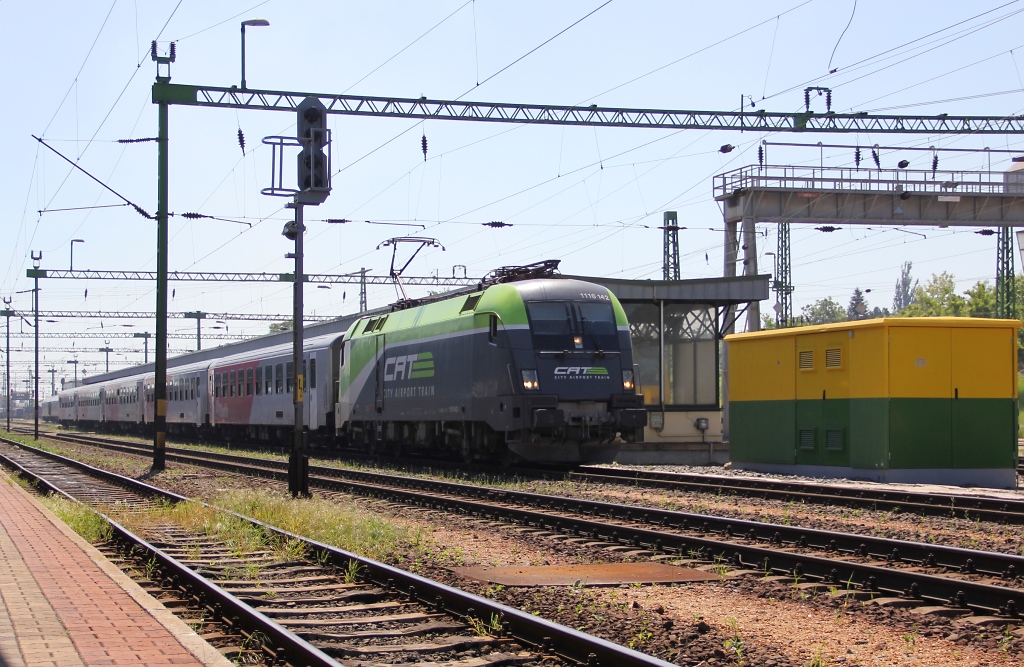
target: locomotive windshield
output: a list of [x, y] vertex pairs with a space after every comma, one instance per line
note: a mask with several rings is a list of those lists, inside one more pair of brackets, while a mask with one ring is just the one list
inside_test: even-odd
[[618, 350], [618, 341], [616, 324], [611, 304], [599, 302], [575, 302], [552, 301], [548, 302], [527, 302], [527, 307], [535, 348], [539, 350]]

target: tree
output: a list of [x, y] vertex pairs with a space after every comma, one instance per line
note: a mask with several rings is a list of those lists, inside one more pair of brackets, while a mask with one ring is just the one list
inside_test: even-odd
[[854, 290], [847, 308], [847, 320], [865, 319], [868, 314], [868, 307], [863, 293], [858, 286]]
[[801, 309], [802, 318], [806, 324], [813, 325], [824, 324], [844, 321], [846, 318], [846, 312], [841, 305], [830, 297], [826, 297], [806, 306]]
[[978, 281], [974, 286], [963, 293], [967, 296], [966, 307], [966, 314], [971, 317], [994, 317], [996, 306], [996, 297], [994, 288], [986, 281]]
[[902, 314], [913, 317], [962, 316], [966, 308], [966, 300], [955, 292], [955, 277], [946, 271], [940, 274], [933, 274], [930, 280], [923, 286], [917, 286], [914, 291], [914, 295], [910, 305], [905, 308]]
[[269, 334], [278, 333], [287, 331], [291, 331], [293, 328], [293, 324], [291, 320], [271, 323], [269, 326]]
[[771, 330], [777, 328], [775, 318], [767, 314], [761, 314], [761, 330]]
[[919, 281], [913, 280], [910, 273], [912, 266], [912, 262], [907, 261], [902, 264], [900, 277], [895, 286], [895, 293], [893, 303], [893, 313], [899, 313], [908, 308], [913, 301], [917, 289], [919, 285]]

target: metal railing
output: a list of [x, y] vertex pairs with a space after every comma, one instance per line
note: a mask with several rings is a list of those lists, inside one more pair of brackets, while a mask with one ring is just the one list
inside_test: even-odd
[[731, 195], [750, 189], [770, 189], [803, 190], [822, 192], [902, 192], [931, 193], [943, 195], [972, 194], [1004, 194], [1024, 196], [1024, 172], [881, 169], [858, 167], [816, 167], [781, 165], [749, 165], [713, 177], [715, 197]]

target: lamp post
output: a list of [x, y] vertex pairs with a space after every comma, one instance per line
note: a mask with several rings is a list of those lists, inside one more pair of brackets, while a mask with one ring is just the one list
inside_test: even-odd
[[105, 353], [105, 372], [109, 374], [109, 353], [115, 350], [109, 346], [109, 340], [104, 340], [105, 345], [103, 348], [99, 348], [98, 351]]
[[133, 338], [144, 338], [144, 363], [148, 364], [148, 339], [152, 336], [148, 331], [143, 333], [133, 333]]
[[196, 319], [197, 325], [197, 351], [201, 351], [201, 321], [207, 317], [207, 313], [200, 311], [195, 311], [191, 312], [184, 312], [184, 318]]
[[3, 299], [6, 308], [0, 311], [0, 316], [6, 317], [6, 361], [5, 384], [6, 407], [5, 410], [7, 429], [10, 432], [10, 333], [10, 317], [17, 314], [10, 307], [11, 303], [11, 299]]
[[75, 359], [66, 361], [67, 364], [74, 364], [74, 386], [76, 387], [78, 386], [77, 373], [77, 366], [79, 361], [76, 357]]
[[73, 270], [73, 251], [75, 243], [85, 243], [84, 239], [72, 239], [70, 243], [70, 253], [69, 270]]
[[38, 281], [39, 277], [45, 277], [45, 271], [38, 269], [44, 253], [32, 251], [31, 256], [33, 263], [33, 269], [27, 273], [34, 279], [33, 296], [34, 320], [34, 336], [35, 340], [34, 351], [34, 392], [33, 396], [34, 408], [34, 440], [38, 440], [39, 436], [39, 292]]
[[247, 26], [256, 27], [265, 27], [270, 25], [266, 19], [251, 19], [241, 22], [241, 89], [246, 90], [245, 65], [245, 35]]

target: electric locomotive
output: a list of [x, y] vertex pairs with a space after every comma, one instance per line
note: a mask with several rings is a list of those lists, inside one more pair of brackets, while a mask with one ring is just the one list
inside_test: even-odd
[[618, 299], [605, 287], [584, 281], [552, 278], [517, 280], [512, 274], [475, 292], [431, 301], [400, 304], [392, 312], [359, 319], [347, 330], [339, 359], [335, 424], [340, 434], [352, 444], [397, 455], [403, 448], [447, 451], [468, 461], [485, 459], [511, 461], [519, 458], [536, 462], [611, 462], [624, 442], [641, 440], [648, 416], [638, 392], [628, 324]]

